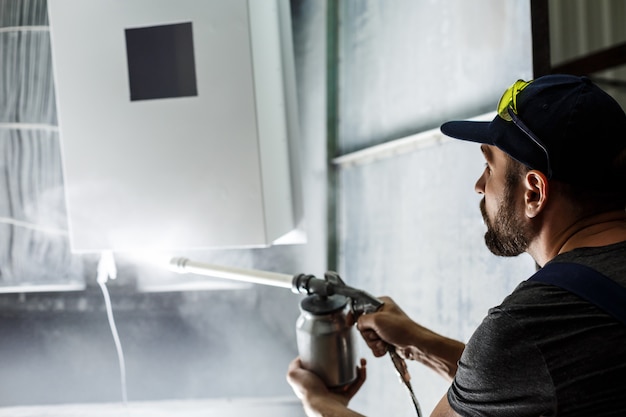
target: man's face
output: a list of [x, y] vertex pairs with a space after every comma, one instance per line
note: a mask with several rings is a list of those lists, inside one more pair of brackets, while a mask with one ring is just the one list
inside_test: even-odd
[[487, 229], [485, 236], [485, 244], [494, 255], [511, 257], [519, 255], [527, 250], [531, 240], [537, 235], [523, 212], [523, 207], [519, 203], [522, 196], [520, 189], [521, 176], [512, 167], [508, 157], [500, 150], [492, 146], [483, 145], [482, 150], [487, 162], [485, 171], [476, 184], [476, 191], [484, 195], [479, 206]]

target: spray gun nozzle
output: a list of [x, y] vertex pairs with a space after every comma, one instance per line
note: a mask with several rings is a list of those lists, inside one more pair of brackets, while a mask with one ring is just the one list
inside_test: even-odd
[[335, 293], [333, 284], [331, 282], [317, 278], [314, 275], [300, 274], [295, 276], [294, 277], [292, 283], [292, 292], [310, 295], [315, 294], [324, 297], [332, 295]]
[[317, 295], [321, 297], [327, 297], [336, 294], [342, 295], [348, 297], [352, 300], [352, 312], [358, 315], [375, 311], [384, 303], [366, 292], [346, 285], [336, 272], [330, 271], [325, 273], [324, 279], [319, 279], [312, 275], [300, 274], [293, 277], [292, 284], [292, 292], [310, 295]]

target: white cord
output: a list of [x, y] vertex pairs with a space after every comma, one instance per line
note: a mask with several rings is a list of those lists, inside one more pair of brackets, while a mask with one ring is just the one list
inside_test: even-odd
[[125, 361], [121, 343], [117, 330], [113, 314], [110, 296], [106, 284], [109, 278], [116, 279], [117, 272], [112, 252], [108, 251], [104, 251], [101, 256], [97, 269], [97, 281], [102, 291], [105, 303], [108, 320], [111, 331], [114, 341], [116, 347], [120, 371], [122, 399], [123, 403], [127, 404], [127, 397], [126, 374]]

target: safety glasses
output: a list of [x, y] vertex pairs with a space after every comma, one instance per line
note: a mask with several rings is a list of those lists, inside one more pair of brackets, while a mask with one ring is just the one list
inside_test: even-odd
[[517, 103], [517, 95], [529, 85], [532, 81], [518, 80], [506, 90], [502, 96], [498, 104], [497, 111], [499, 117], [506, 121], [512, 121], [515, 125], [518, 128], [542, 150], [545, 156], [547, 170], [546, 174], [549, 180], [552, 176], [552, 170], [548, 150], [541, 140], [534, 134], [518, 116]]

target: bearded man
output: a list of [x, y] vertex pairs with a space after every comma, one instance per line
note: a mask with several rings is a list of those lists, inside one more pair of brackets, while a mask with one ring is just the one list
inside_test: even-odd
[[[491, 122], [453, 121], [442, 124], [441, 131], [450, 137], [479, 143], [487, 164], [474, 189], [483, 196], [480, 206], [487, 228], [485, 244], [497, 256], [516, 256], [525, 252], [531, 255], [538, 267], [537, 273], [522, 283], [496, 307], [492, 308], [466, 345], [433, 332], [412, 320], [389, 297], [380, 297], [386, 302], [379, 312], [360, 316], [356, 325], [375, 357], [384, 356], [391, 346], [404, 358], [416, 360], [433, 369], [452, 383], [431, 415], [435, 417], [456, 416], [561, 416], [626, 417], [626, 162], [626, 115], [617, 102], [587, 78], [567, 75], [548, 75], [529, 82], [518, 80], [504, 94], [498, 105], [498, 114]], [[348, 402], [365, 381], [365, 366], [360, 367], [358, 379], [343, 391], [330, 390], [296, 358], [289, 366], [287, 378], [309, 416], [360, 416], [348, 407]]]

